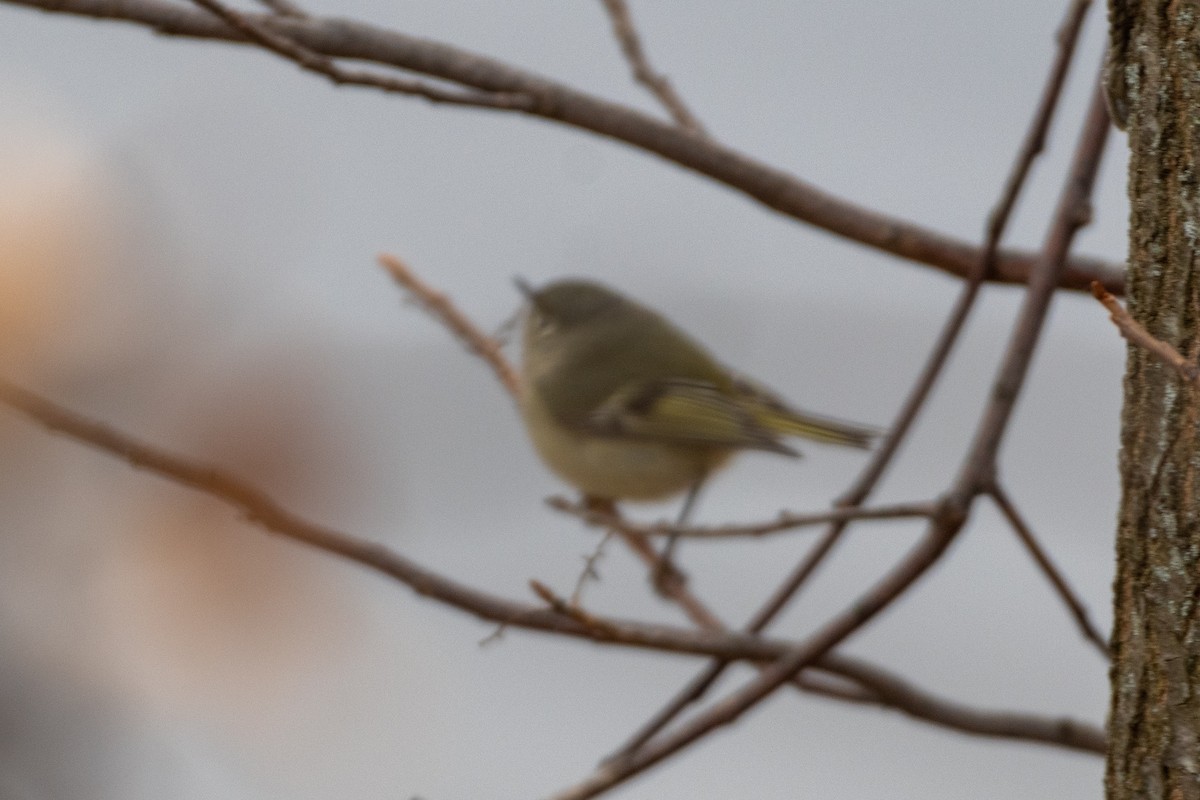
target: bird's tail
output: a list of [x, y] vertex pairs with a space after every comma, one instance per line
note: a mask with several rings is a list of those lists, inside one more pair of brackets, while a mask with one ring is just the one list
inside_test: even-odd
[[781, 435], [796, 436], [819, 442], [868, 449], [879, 436], [881, 431], [871, 427], [795, 410], [789, 407], [769, 390], [740, 376], [735, 379], [735, 389], [749, 400], [754, 418], [761, 426]]
[[797, 436], [820, 442], [866, 449], [870, 447], [875, 439], [879, 436], [879, 431], [868, 427], [772, 405], [767, 405], [755, 410], [756, 420], [766, 428], [784, 435]]

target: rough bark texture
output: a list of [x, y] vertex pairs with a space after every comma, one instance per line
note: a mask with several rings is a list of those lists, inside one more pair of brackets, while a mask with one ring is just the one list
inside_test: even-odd
[[[1200, 393], [1184, 387], [1172, 371], [1142, 349], [1129, 349], [1120, 464], [1123, 487], [1118, 533], [1109, 754], [1106, 782], [1108, 799], [1158, 798], [1200, 800], [1200, 556]], [[1131, 215], [1128, 290], [1129, 309], [1148, 330], [1194, 360], [1200, 353], [1200, 290], [1194, 268], [1200, 234], [1200, 149], [1200, 1], [1114, 0], [1109, 5], [1113, 29], [1108, 86], [1112, 105], [1125, 117], [1131, 151], [1130, 180]]]

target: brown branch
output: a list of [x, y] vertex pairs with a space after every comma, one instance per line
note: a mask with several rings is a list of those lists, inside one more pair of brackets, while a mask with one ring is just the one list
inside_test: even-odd
[[[664, 706], [615, 751], [602, 760], [602, 764], [626, 761], [654, 736], [690, 705], [702, 699], [731, 662], [723, 660], [715, 660], [677, 692]], [[755, 614], [743, 629], [746, 633], [761, 633], [795, 593], [817, 569], [838, 542], [846, 523], [835, 523], [833, 528], [813, 547], [784, 583]]]
[[[996, 453], [1006, 425], [1012, 402], [1019, 393], [1029, 355], [1037, 338], [1047, 301], [1043, 302], [1041, 312], [1035, 311], [1035, 294], [1044, 301], [1043, 292], [1047, 298], [1051, 288], [1061, 284], [1064, 272], [1060, 261], [1051, 265], [1048, 254], [1054, 249], [1048, 240], [1047, 246], [1032, 275], [1030, 297], [1022, 314], [1022, 321], [1006, 359], [1005, 368], [998, 379], [995, 394], [972, 447], [972, 457], [968, 459], [957, 485], [972, 497], [981, 491], [979, 481], [985, 479], [985, 472], [994, 471]], [[943, 535], [946, 541], [939, 546], [932, 536], [928, 537], [913, 553], [908, 561], [904, 563], [874, 590], [867, 598], [873, 601], [842, 616], [861, 616], [842, 637], [846, 635], [891, 601], [885, 597], [880, 602], [880, 596], [895, 588], [893, 598], [904, 592], [904, 585], [894, 588], [907, 571], [914, 581], [924, 569], [921, 565], [922, 559], [927, 559], [926, 566], [936, 560], [945, 546], [961, 526], [968, 508], [954, 501], [958, 499], [955, 492], [949, 501], [940, 505], [930, 533], [940, 528], [954, 531]], [[792, 651], [788, 658], [774, 664], [765, 671], [764, 678], [756, 681], [738, 694], [721, 704], [716, 709], [688, 727], [694, 730], [698, 723], [709, 725], [711, 729], [723, 723], [720, 717], [726, 715], [725, 721], [732, 721], [740, 712], [736, 704], [743, 702], [749, 692], [764, 691], [764, 698], [770, 690], [762, 690], [763, 680], [782, 669], [801, 653], [820, 648], [816, 642], [810, 642], [800, 649]], [[1031, 321], [1032, 339], [1026, 337], [1028, 346], [1022, 354], [1017, 346], [1018, 340], [1022, 339], [1022, 326]], [[1033, 284], [1038, 283], [1044, 273], [1053, 275], [1055, 283], [1046, 288], [1039, 285], [1035, 288]], [[1009, 368], [1023, 359], [1025, 363], [1018, 366], [1015, 381]], [[1087, 185], [1083, 191], [1085, 196], [1090, 187], [1091, 176], [1080, 182]], [[822, 634], [842, 623], [843, 619], [834, 621]], [[1066, 236], [1068, 246], [1073, 229], [1069, 229]], [[818, 654], [808, 656], [811, 661], [822, 657]], [[1078, 213], [1083, 206], [1077, 204], [1073, 210]], [[1008, 409], [1002, 408], [1007, 401]], [[1083, 217], [1080, 213], [1076, 223]], [[1080, 158], [1085, 148], [1081, 147]], [[872, 610], [872, 603], [878, 606]], [[571, 124], [579, 124], [563, 119]], [[802, 663], [797, 669], [804, 668]], [[1066, 197], [1064, 192], [1064, 207]], [[1064, 246], [1063, 258], [1066, 251]], [[768, 201], [759, 197], [764, 202]]]
[[109, 427], [73, 413], [15, 385], [0, 380], [0, 403], [22, 413], [47, 428], [188, 488], [194, 489], [232, 506], [253, 523], [273, 533], [341, 557], [402, 583], [417, 593], [486, 620], [500, 624], [647, 649], [760, 661], [775, 658], [788, 650], [789, 642], [736, 633], [714, 633], [605, 618], [599, 624], [583, 625], [557, 611], [506, 600], [459, 583], [431, 571], [377, 543], [364, 540], [307, 521], [291, 513], [259, 489], [212, 466], [180, 457], [140, 442]]
[[[837, 686], [800, 672], [789, 683], [804, 692], [842, 701], [879, 706], [945, 728], [969, 734], [1054, 745], [1101, 755], [1105, 752], [1105, 737], [1100, 729], [1089, 724], [1067, 719], [1053, 719], [1015, 712], [982, 710], [942, 698], [920, 689], [883, 669], [859, 659], [830, 653], [814, 661], [813, 668], [850, 682], [850, 686]], [[723, 624], [687, 587], [686, 578], [679, 576], [665, 586], [668, 597], [678, 604], [699, 628], [714, 632], [726, 630]], [[620, 535], [631, 537], [630, 546], [642, 560], [651, 575], [659, 575], [663, 564], [660, 555], [637, 530], [625, 533], [621, 531], [623, 520], [613, 510], [606, 513], [594, 512], [592, 518]], [[581, 623], [602, 626], [604, 622], [566, 603], [535, 581], [534, 590], [558, 611], [578, 619]]]
[[584, 590], [588, 581], [598, 581], [600, 576], [596, 566], [602, 557], [606, 546], [615, 533], [608, 529], [597, 544], [592, 553], [584, 558], [584, 566], [576, 582], [570, 601], [572, 605], [581, 605]]
[[[1036, 347], [1057, 280], [1057, 276], [1078, 230], [1091, 220], [1090, 197], [1099, 163], [1111, 125], [1101, 89], [1096, 88], [1082, 134], [1039, 261], [1039, 268], [1030, 283], [1023, 309], [992, 391], [991, 399], [971, 447], [972, 456], [960, 472], [960, 482], [974, 482], [970, 489], [977, 494], [986, 491], [993, 483], [996, 457], [1017, 397], [1021, 391], [1033, 351]], [[1055, 278], [1054, 283], [1049, 283], [1047, 276]]]
[[[252, 15], [234, 11], [216, 0], [191, 0], [197, 5], [205, 9], [243, 35], [250, 41], [295, 63], [303, 69], [327, 77], [336, 85], [356, 85], [379, 89], [386, 92], [423, 97], [434, 102], [507, 110], [527, 110], [532, 104], [531, 98], [518, 94], [448, 91], [424, 82], [365, 71], [344, 69], [332, 59], [299, 44], [288, 37], [275, 32], [270, 26], [270, 21], [281, 18], [276, 15]], [[307, 20], [304, 15], [288, 14], [289, 18]]]
[[608, 762], [584, 781], [555, 796], [553, 800], [583, 800], [598, 795], [737, 719], [851, 635], [899, 597], [937, 561], [962, 528], [973, 500], [992, 482], [998, 449], [1024, 380], [1069, 248], [1079, 228], [1090, 218], [1089, 199], [1110, 125], [1103, 94], [1097, 81], [1083, 130], [1041, 255], [982, 418], [960, 473], [925, 536], [887, 576], [785, 658], [763, 668], [756, 678], [669, 733], [651, 740], [622, 760]]
[[1093, 283], [1091, 289], [1094, 296], [1109, 310], [1111, 319], [1122, 336], [1130, 343], [1145, 350], [1158, 360], [1175, 371], [1183, 381], [1200, 388], [1200, 367], [1195, 363], [1184, 356], [1172, 345], [1152, 335], [1122, 306], [1118, 300], [1098, 283]]
[[[790, 643], [715, 631], [695, 632], [600, 617], [573, 607], [542, 587], [533, 587], [552, 607], [544, 609], [496, 598], [432, 573], [382, 546], [310, 523], [288, 512], [261, 491], [213, 467], [174, 456], [141, 443], [106, 426], [71, 413], [30, 392], [0, 381], [0, 401], [48, 428], [167, 479], [227, 503], [264, 529], [351, 561], [405, 584], [418, 593], [489, 621], [612, 644], [683, 653], [767, 662], [787, 651]], [[916, 716], [922, 706], [954, 708], [954, 704], [908, 687], [908, 696], [896, 692], [885, 698], [879, 686], [906, 684], [878, 668], [848, 659], [833, 659], [817, 668], [870, 685], [871, 695], [838, 689], [821, 682], [806, 681], [803, 687], [808, 691], [855, 702], [880, 704]], [[1036, 733], [1054, 722], [1029, 716], [1029, 723], [997, 735], [1076, 747], [1069, 738], [1053, 742]], [[952, 716], [946, 714], [944, 722], [930, 718], [936, 724], [955, 725]]]
[[589, 524], [618, 529], [624, 532], [644, 536], [674, 536], [691, 539], [714, 539], [758, 537], [834, 522], [845, 522], [857, 520], [888, 520], [931, 517], [936, 511], [936, 503], [902, 503], [871, 508], [853, 507], [834, 508], [829, 511], [804, 514], [781, 512], [776, 519], [760, 523], [716, 526], [679, 526], [668, 523], [641, 525], [629, 521], [620, 516], [599, 511], [583, 503], [574, 503], [562, 497], [551, 497], [546, 502], [551, 508], [580, 518]]
[[[926, 692], [881, 668], [858, 659], [830, 653], [814, 661], [812, 667], [851, 682], [853, 687], [839, 687], [814, 680], [802, 672], [793, 677], [790, 683], [801, 691], [847, 702], [872, 705], [899, 712], [932, 724], [963, 733], [1030, 742], [1040, 742], [1101, 755], [1105, 754], [1105, 736], [1102, 730], [1089, 724], [1067, 719], [1053, 719], [1012, 712], [980, 710]], [[685, 579], [672, 584], [671, 596], [700, 628], [714, 632], [726, 630], [720, 621], [688, 588]], [[660, 555], [642, 539], [635, 551], [643, 560], [652, 575], [659, 574], [662, 564]]]
[[[1000, 243], [1018, 198], [1034, 162], [1040, 153], [1058, 105], [1089, 3], [1084, 0], [1072, 0], [1058, 34], [1058, 53], [1049, 72], [1042, 96], [1000, 196], [989, 217], [984, 245], [979, 259], [973, 266], [935, 344], [888, 432], [857, 480], [836, 504], [842, 507], [857, 507], [866, 501], [890, 465], [927, 400], [977, 300], [981, 282], [996, 269]], [[743, 628], [748, 632], [761, 632], [791, 602], [834, 549], [845, 532], [846, 522], [834, 524]], [[700, 699], [723, 672], [725, 665], [715, 661], [686, 686], [610, 758], [622, 759], [640, 747], [690, 704]]]
[[[443, 97], [435, 87], [413, 86], [426, 99], [511, 110], [552, 120], [617, 140], [659, 156], [741, 192], [780, 213], [856, 242], [963, 277], [970, 275], [982, 255], [977, 246], [836, 197], [788, 173], [713, 140], [697, 136], [634, 109], [596, 97], [504, 63], [449, 45], [344, 19], [243, 14], [315, 53], [383, 64], [486, 92], [484, 97]], [[247, 43], [246, 35], [206, 12], [160, 0], [0, 0], [6, 3], [50, 12], [133, 22], [172, 35]], [[1076, 258], [1060, 274], [1061, 287], [1082, 290], [1096, 279], [1113, 292], [1123, 291], [1123, 269], [1096, 259]], [[1036, 262], [1036, 254], [1023, 251], [1001, 251], [987, 280], [1010, 283], [1027, 283]], [[499, 96], [532, 97], [529, 108], [511, 107]]]
[[610, 527], [622, 540], [647, 566], [659, 592], [678, 605], [700, 630], [723, 631], [727, 626], [713, 613], [688, 589], [686, 576], [673, 566], [663, 560], [644, 534], [625, 530], [621, 527]]
[[636, 80], [648, 89], [659, 101], [680, 127], [700, 136], [706, 135], [702, 125], [686, 106], [665, 75], [657, 72], [650, 66], [627, 4], [624, 0], [601, 0], [610, 18], [616, 38]]
[[988, 490], [989, 494], [1035, 562], [1051, 584], [1072, 615], [1083, 636], [1096, 647], [1107, 660], [1111, 656], [1106, 639], [1092, 622], [1085, 606], [1045, 551], [1024, 519], [1001, 485], [997, 482]]
[[878, 668], [832, 654], [820, 660], [821, 666], [870, 690], [875, 697], [861, 701], [901, 712], [918, 719], [959, 732], [990, 737], [1051, 744], [1102, 756], [1106, 753], [1106, 735], [1100, 727], [1067, 718], [1054, 719], [1013, 712], [980, 710], [940, 698]]
[[536, 580], [531, 580], [529, 584], [534, 593], [545, 602], [555, 612], [567, 617], [596, 632], [599, 638], [611, 638], [618, 632], [604, 620], [586, 611], [577, 603], [568, 601], [558, 596], [546, 585]]
[[[1092, 726], [1067, 720], [1059, 721], [1009, 712], [989, 712], [971, 708], [921, 691], [878, 667], [841, 656], [829, 655], [814, 663], [815, 667], [861, 685], [860, 690], [833, 687], [800, 674], [792, 682], [803, 691], [849, 702], [875, 704], [931, 723], [966, 733], [1045, 743], [1103, 753], [1103, 734]], [[472, 352], [488, 361], [501, 381], [514, 372], [500, 351], [483, 345], [491, 342], [448, 298], [422, 281], [395, 257], [382, 257], [404, 287], [413, 293], [427, 309], [459, 338], [467, 342]], [[627, 524], [613, 509], [606, 511], [575, 506], [560, 498], [551, 498], [550, 505], [616, 531], [653, 574], [658, 574], [661, 566], [660, 554], [645, 540], [645, 532]], [[715, 633], [725, 630], [723, 623], [690, 592], [682, 575], [661, 582], [666, 595], [679, 605], [699, 628]], [[533, 587], [555, 612], [571, 618], [583, 613], [587, 619], [574, 619], [592, 632], [610, 632], [613, 623], [582, 611], [539, 584]]]
[[377, 261], [391, 274], [395, 281], [411, 294], [425, 310], [447, 327], [469, 350], [490, 366], [503, 387], [516, 399], [520, 397], [521, 391], [519, 375], [503, 354], [500, 344], [477, 328], [446, 296], [420, 279], [396, 256], [387, 253], [378, 255]]

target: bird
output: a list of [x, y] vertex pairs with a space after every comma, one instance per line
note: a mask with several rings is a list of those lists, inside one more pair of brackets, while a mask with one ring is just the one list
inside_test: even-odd
[[612, 510], [618, 501], [656, 501], [688, 491], [679, 520], [683, 525], [704, 481], [741, 451], [758, 450], [796, 458], [800, 453], [782, 440], [789, 436], [856, 448], [868, 448], [878, 433], [873, 428], [793, 409], [764, 387], [725, 367], [703, 346], [656, 311], [600, 283], [585, 279], [561, 278], [536, 289], [519, 278], [517, 284], [527, 301], [522, 336], [520, 412], [535, 450], [550, 470], [582, 493], [589, 507]]

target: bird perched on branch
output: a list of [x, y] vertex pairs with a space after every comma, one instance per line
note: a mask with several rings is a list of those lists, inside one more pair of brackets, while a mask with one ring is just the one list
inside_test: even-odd
[[608, 504], [620, 500], [658, 500], [689, 491], [680, 520], [684, 520], [703, 481], [741, 450], [761, 450], [794, 457], [800, 455], [782, 439], [793, 435], [820, 442], [862, 448], [868, 447], [876, 433], [869, 428], [791, 409], [767, 390], [723, 367], [708, 351], [656, 312], [600, 284], [583, 280], [563, 279], [536, 289], [517, 281], [529, 304], [523, 329], [522, 414], [538, 454], [555, 473], [582, 492], [590, 504]]

